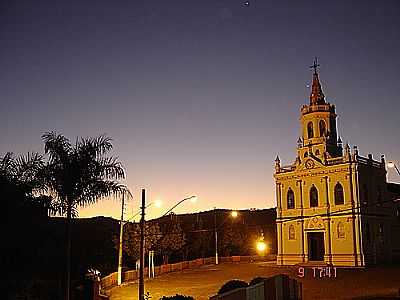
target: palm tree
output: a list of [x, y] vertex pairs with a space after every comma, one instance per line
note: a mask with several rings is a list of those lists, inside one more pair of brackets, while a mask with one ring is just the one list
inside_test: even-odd
[[58, 209], [58, 213], [67, 217], [66, 222], [67, 241], [66, 252], [66, 284], [65, 299], [70, 300], [71, 254], [71, 218], [77, 216], [77, 211], [78, 207], [88, 205], [96, 202], [102, 198], [106, 198], [112, 195], [120, 196], [123, 193], [131, 194], [125, 185], [118, 183], [118, 180], [123, 179], [125, 175], [122, 165], [117, 158], [107, 155], [112, 149], [111, 138], [103, 135], [96, 138], [83, 138], [77, 139], [75, 144], [71, 144], [69, 140], [64, 136], [55, 132], [48, 132], [42, 135], [45, 146], [45, 153], [49, 155], [49, 160], [44, 169], [44, 177], [49, 194], [54, 200], [55, 207]]
[[44, 208], [49, 208], [50, 198], [42, 194], [45, 189], [44, 182], [40, 176], [44, 163], [42, 155], [35, 153], [29, 153], [25, 155], [21, 155], [15, 158], [11, 152], [7, 152], [4, 156], [0, 157], [0, 187], [2, 191], [2, 195], [6, 200], [6, 205], [10, 212], [26, 207], [40, 206]]

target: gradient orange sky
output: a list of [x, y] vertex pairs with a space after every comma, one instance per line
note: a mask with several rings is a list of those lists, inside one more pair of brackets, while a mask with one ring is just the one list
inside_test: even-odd
[[[294, 159], [299, 130], [300, 107], [308, 101], [312, 73], [309, 68], [315, 56], [319, 57], [321, 83], [328, 102], [335, 103], [338, 116], [338, 132], [344, 143], [359, 147], [361, 155], [372, 153], [377, 160], [384, 153], [388, 160], [400, 161], [400, 140], [398, 130], [400, 122], [400, 59], [400, 2], [395, 0], [375, 1], [326, 1], [290, 0], [272, 1], [250, 0], [247, 6], [243, 0], [173, 0], [135, 1], [23, 0], [10, 2], [1, 8], [0, 29], [1, 50], [0, 59], [0, 131], [0, 154], [10, 151], [19, 154], [35, 151], [43, 153], [42, 133], [54, 130], [73, 140], [78, 136], [97, 136], [104, 133], [114, 139], [114, 153], [125, 164], [126, 182], [135, 198], [127, 203], [126, 216], [139, 208], [140, 189], [144, 187], [148, 190], [148, 203], [159, 198], [165, 203], [163, 209], [149, 208], [148, 219], [159, 216], [183, 197], [198, 195], [197, 204], [183, 203], [176, 213], [202, 211], [214, 208], [266, 208], [275, 206], [273, 175], [274, 158], [279, 154], [282, 164], [290, 164]], [[101, 215], [119, 218], [121, 209], [119, 200], [109, 200], [80, 210], [80, 217]], [[390, 169], [388, 179], [399, 182], [400, 178]]]

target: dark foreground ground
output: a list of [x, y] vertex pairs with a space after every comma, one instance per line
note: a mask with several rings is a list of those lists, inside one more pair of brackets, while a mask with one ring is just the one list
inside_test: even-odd
[[[149, 292], [152, 300], [157, 300], [163, 296], [181, 294], [193, 296], [195, 299], [204, 300], [215, 294], [223, 283], [231, 279], [240, 279], [248, 282], [253, 278], [258, 276], [269, 277], [278, 274], [286, 274], [294, 278], [298, 278], [298, 267], [278, 267], [272, 262], [255, 262], [253, 263], [228, 263], [217, 265], [208, 265], [182, 272], [163, 274], [151, 280], [146, 280], [145, 290]], [[303, 299], [391, 299], [398, 294], [400, 286], [400, 265], [396, 266], [388, 266], [365, 269], [337, 269], [337, 278], [314, 278], [312, 269], [306, 269], [306, 276], [300, 280], [303, 284]], [[112, 300], [136, 300], [138, 296], [138, 284], [134, 282], [114, 288], [108, 292]]]

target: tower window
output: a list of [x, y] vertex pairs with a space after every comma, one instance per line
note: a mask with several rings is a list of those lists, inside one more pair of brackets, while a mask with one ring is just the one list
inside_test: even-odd
[[295, 240], [295, 230], [294, 225], [290, 225], [289, 228], [289, 233], [288, 231], [289, 235], [288, 233], [289, 237], [289, 240]]
[[340, 205], [344, 204], [344, 194], [342, 185], [339, 182], [335, 185], [334, 192], [335, 205]]
[[319, 132], [321, 137], [327, 136], [326, 135], [326, 123], [322, 120], [320, 120], [319, 123]]
[[305, 152], [304, 155], [305, 158], [308, 157], [308, 152]]
[[287, 193], [287, 208], [290, 209], [294, 209], [295, 207], [294, 197], [294, 193], [292, 189], [290, 187]]
[[344, 237], [345, 239], [345, 231], [344, 224], [341, 222], [339, 222], [337, 226], [337, 238], [343, 239]]
[[313, 138], [314, 136], [313, 127], [313, 123], [311, 122], [309, 122], [307, 126], [308, 139], [309, 138]]
[[313, 185], [310, 190], [310, 207], [318, 207], [318, 191], [314, 185]]

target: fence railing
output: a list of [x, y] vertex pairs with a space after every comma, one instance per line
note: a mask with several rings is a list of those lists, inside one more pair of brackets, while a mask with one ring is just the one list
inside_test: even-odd
[[[215, 264], [215, 257], [210, 257], [208, 258], [201, 258], [189, 261], [185, 261], [172, 264], [165, 264], [160, 266], [156, 266], [154, 270], [155, 276], [161, 275], [161, 274], [173, 272], [177, 272], [181, 271], [185, 269], [190, 269], [199, 267], [203, 265]], [[219, 260], [222, 263], [238, 263], [242, 262], [263, 261], [271, 261], [276, 260], [276, 254], [269, 254], [271, 255], [259, 256], [240, 256], [220, 257]], [[117, 286], [118, 273], [114, 272], [106, 276], [101, 279], [101, 290], [107, 290], [113, 287]], [[138, 271], [134, 270], [129, 270], [122, 273], [122, 282], [129, 282], [134, 281], [138, 279]], [[144, 267], [144, 274], [148, 274], [148, 267]]]

